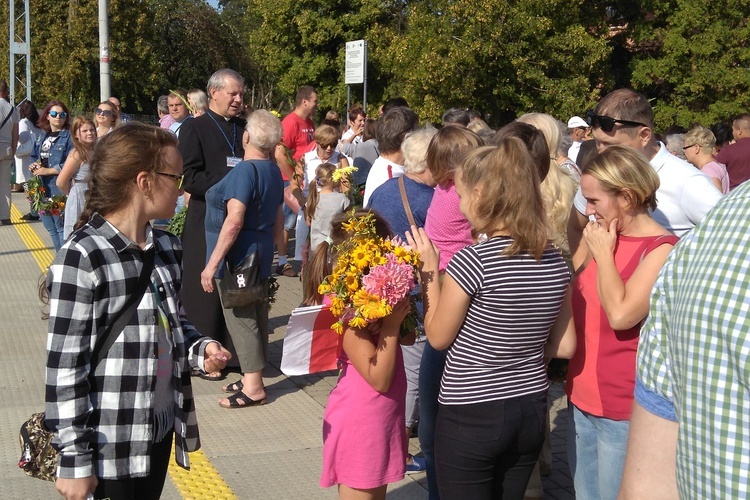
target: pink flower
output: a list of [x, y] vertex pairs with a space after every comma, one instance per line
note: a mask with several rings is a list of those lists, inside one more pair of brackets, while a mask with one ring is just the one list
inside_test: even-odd
[[366, 292], [384, 299], [391, 307], [395, 306], [398, 302], [412, 291], [416, 285], [413, 268], [407, 264], [398, 264], [395, 256], [391, 254], [387, 254], [388, 263], [372, 267], [367, 275], [362, 278], [363, 287]]

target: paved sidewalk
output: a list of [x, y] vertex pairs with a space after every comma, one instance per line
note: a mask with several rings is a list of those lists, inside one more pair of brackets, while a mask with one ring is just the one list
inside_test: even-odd
[[[217, 487], [210, 472], [202, 475], [195, 471], [167, 481], [162, 499], [194, 498], [285, 499], [331, 499], [336, 497], [336, 488], [323, 489], [318, 486], [322, 452], [322, 415], [329, 393], [336, 381], [336, 372], [330, 372], [300, 377], [285, 377], [279, 370], [285, 328], [290, 312], [301, 302], [301, 282], [296, 278], [278, 277], [280, 288], [270, 315], [274, 330], [270, 337], [270, 365], [264, 372], [269, 404], [249, 409], [228, 410], [219, 408], [220, 386], [239, 378], [239, 374], [229, 374], [226, 382], [214, 382], [193, 378], [203, 452], [227, 486]], [[46, 323], [40, 319], [41, 307], [37, 294], [41, 267], [32, 255], [43, 255], [44, 248], [28, 248], [26, 242], [38, 237], [51, 252], [50, 240], [40, 221], [0, 227], [0, 316], [5, 347], [0, 353], [0, 385], [5, 403], [0, 408], [2, 459], [5, 480], [0, 483], [0, 499], [42, 499], [59, 498], [52, 484], [26, 477], [17, 467], [20, 452], [17, 435], [20, 424], [33, 412], [43, 410]], [[561, 499], [574, 498], [565, 450], [566, 402], [560, 385], [555, 385], [552, 390], [553, 400], [550, 414], [552, 430], [552, 468], [550, 476], [541, 478], [546, 498]], [[389, 486], [388, 499], [427, 499], [425, 474], [416, 474]], [[22, 194], [13, 193], [13, 204], [20, 214], [26, 213], [28, 205]], [[412, 437], [410, 444], [411, 453], [419, 453], [418, 439]], [[174, 481], [181, 482], [181, 495]]]

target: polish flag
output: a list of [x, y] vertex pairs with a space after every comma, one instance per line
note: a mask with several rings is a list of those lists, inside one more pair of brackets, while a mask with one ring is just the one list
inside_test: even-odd
[[336, 369], [339, 350], [339, 344], [340, 336], [331, 330], [330, 326], [338, 320], [330, 311], [329, 306], [313, 306], [299, 307], [292, 311], [284, 339], [281, 366], [281, 371], [287, 376], [303, 375]]

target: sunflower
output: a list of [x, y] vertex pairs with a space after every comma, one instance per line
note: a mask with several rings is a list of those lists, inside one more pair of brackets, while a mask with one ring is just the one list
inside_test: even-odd
[[353, 296], [352, 304], [362, 315], [365, 319], [370, 320], [379, 319], [388, 315], [392, 312], [392, 309], [385, 300], [370, 294], [364, 290], [360, 289]]

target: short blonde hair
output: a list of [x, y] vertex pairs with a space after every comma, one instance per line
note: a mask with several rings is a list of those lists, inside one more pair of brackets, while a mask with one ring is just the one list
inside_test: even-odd
[[599, 153], [590, 159], [582, 171], [582, 175], [590, 175], [598, 180], [603, 190], [613, 197], [627, 190], [632, 194], [631, 209], [646, 208], [653, 211], [657, 207], [656, 193], [660, 184], [659, 177], [644, 156], [639, 152], [632, 148], [620, 146], [612, 146]]
[[330, 145], [336, 146], [338, 142], [339, 135], [337, 131], [333, 126], [329, 125], [322, 125], [316, 129], [313, 136], [315, 142], [318, 144], [323, 146]]
[[716, 143], [716, 138], [711, 130], [702, 126], [697, 125], [686, 133], [684, 136], [684, 144], [690, 146], [695, 145], [699, 145], [703, 153], [711, 154]]
[[434, 127], [425, 127], [414, 132], [407, 136], [402, 145], [402, 151], [404, 158], [404, 163], [405, 171], [412, 174], [421, 174], [427, 169], [427, 152], [430, 142], [437, 131]]
[[452, 178], [454, 170], [458, 167], [466, 152], [484, 145], [483, 140], [475, 133], [464, 127], [449, 125], [441, 129], [432, 137], [427, 151], [426, 162], [436, 183], [445, 186]]

